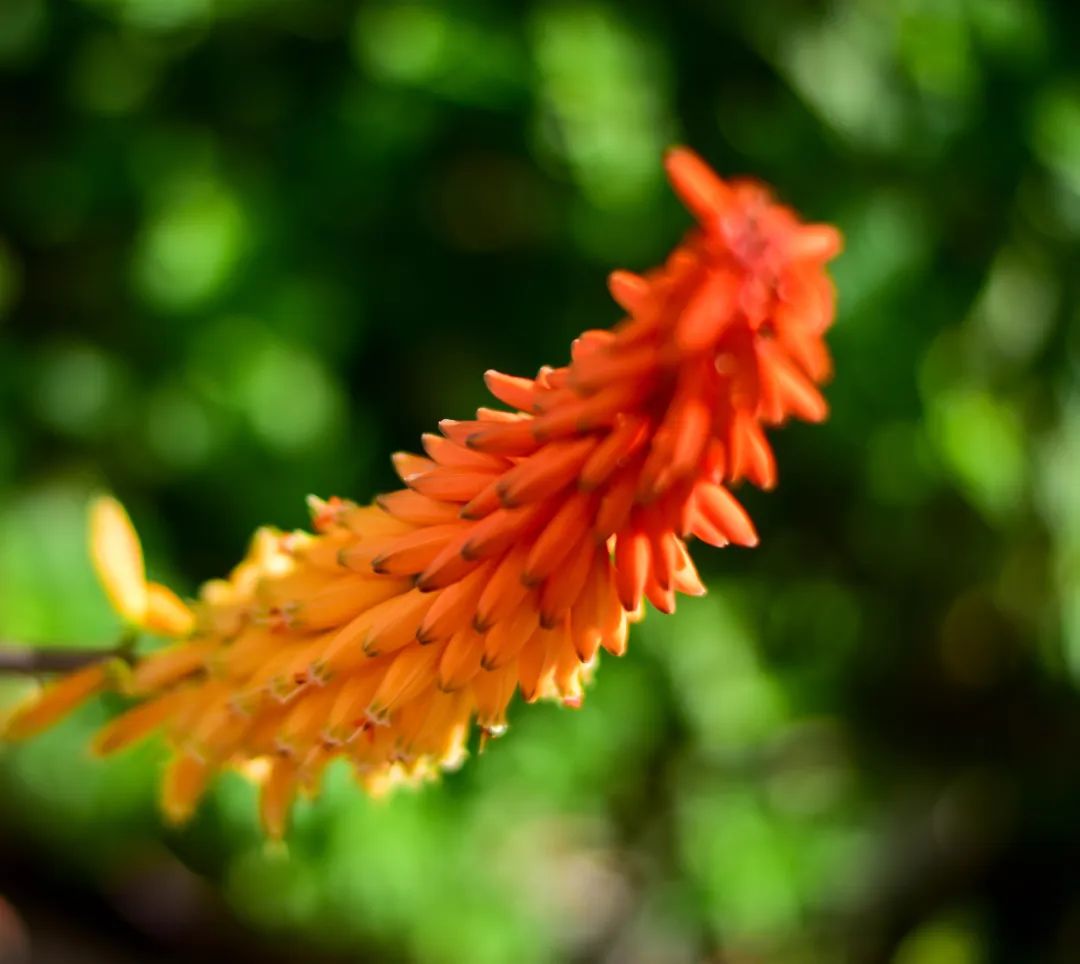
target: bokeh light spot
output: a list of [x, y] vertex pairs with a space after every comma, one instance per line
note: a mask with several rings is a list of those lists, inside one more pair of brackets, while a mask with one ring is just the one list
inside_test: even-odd
[[159, 209], [152, 213], [136, 250], [134, 263], [135, 281], [139, 292], [155, 306], [167, 309], [183, 310], [194, 308], [217, 294], [229, 279], [240, 258], [247, 237], [247, 222], [238, 200], [224, 185], [208, 178], [198, 178], [176, 184]]

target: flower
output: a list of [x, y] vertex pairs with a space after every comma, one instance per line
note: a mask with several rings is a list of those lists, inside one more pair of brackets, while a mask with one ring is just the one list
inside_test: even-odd
[[[310, 499], [314, 533], [259, 530], [245, 559], [229, 578], [204, 585], [189, 628], [182, 618], [157, 620], [136, 540], [118, 504], [100, 501], [93, 512], [94, 556], [113, 605], [135, 625], [178, 630], [179, 641], [139, 661], [118, 685], [137, 702], [98, 734], [98, 751], [113, 752], [156, 730], [164, 730], [173, 754], [164, 780], [163, 807], [173, 821], [188, 817], [216, 770], [240, 764], [261, 779], [261, 816], [267, 833], [280, 837], [296, 792], [314, 792], [326, 763], [344, 756], [369, 790], [422, 779], [462, 760], [474, 721], [485, 737], [505, 731], [507, 705], [518, 690], [527, 702], [550, 697], [577, 708], [602, 649], [617, 656], [626, 649], [628, 624], [642, 617], [646, 600], [662, 612], [674, 611], [676, 595], [705, 592], [687, 548], [690, 536], [715, 546], [757, 544], [755, 527], [729, 488], [744, 479], [766, 489], [776, 484], [775, 460], [763, 429], [792, 417], [819, 422], [828, 413], [818, 385], [831, 371], [823, 336], [833, 317], [833, 289], [823, 266], [840, 251], [840, 235], [829, 226], [803, 224], [756, 182], [724, 182], [688, 149], [674, 149], [665, 161], [672, 186], [699, 222], [663, 265], [642, 276], [615, 271], [609, 289], [627, 317], [611, 331], [587, 331], [573, 344], [570, 363], [526, 379], [488, 371], [487, 387], [506, 408], [480, 410], [472, 421], [444, 421], [422, 440], [425, 454], [393, 456], [404, 487], [365, 506], [341, 499]], [[21, 736], [20, 719], [43, 725], [43, 700], [17, 715], [8, 735]], [[56, 699], [58, 714], [79, 700]]]

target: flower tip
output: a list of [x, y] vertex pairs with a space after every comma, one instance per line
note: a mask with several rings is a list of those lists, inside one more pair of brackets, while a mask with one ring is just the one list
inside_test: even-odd
[[174, 826], [179, 826], [189, 820], [206, 789], [210, 775], [210, 770], [205, 761], [193, 752], [187, 751], [173, 758], [167, 767], [161, 790], [161, 808], [168, 822]]
[[339, 521], [344, 505], [343, 500], [335, 496], [325, 500], [315, 495], [310, 494], [305, 498], [311, 516], [313, 528], [318, 532], [324, 532], [333, 527]]
[[99, 580], [114, 610], [128, 622], [141, 625], [145, 617], [148, 603], [148, 596], [141, 544], [129, 516], [119, 501], [109, 495], [99, 495], [92, 500], [89, 507], [89, 547], [92, 563]]
[[31, 738], [66, 716], [87, 700], [108, 687], [113, 678], [111, 665], [108, 661], [91, 665], [60, 679], [46, 687], [15, 712], [0, 732], [0, 737], [5, 742], [17, 742]]
[[638, 311], [644, 304], [649, 292], [649, 285], [646, 279], [629, 271], [619, 269], [610, 273], [607, 280], [609, 292], [617, 304], [626, 311], [632, 314]]
[[731, 195], [730, 189], [723, 181], [696, 152], [686, 147], [677, 145], [670, 148], [665, 152], [664, 165], [669, 181], [676, 193], [698, 220], [705, 221], [712, 219], [726, 207]]
[[806, 224], [794, 233], [790, 242], [790, 254], [794, 259], [818, 262], [827, 262], [838, 256], [844, 249], [844, 238], [839, 229], [830, 224]]
[[191, 609], [169, 588], [157, 583], [148, 583], [147, 588], [147, 606], [142, 626], [151, 632], [170, 637], [182, 637], [190, 635], [195, 627], [195, 616]]

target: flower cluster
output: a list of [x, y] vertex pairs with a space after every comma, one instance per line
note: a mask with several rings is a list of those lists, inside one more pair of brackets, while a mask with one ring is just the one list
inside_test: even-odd
[[262, 780], [261, 815], [268, 834], [281, 835], [295, 793], [315, 790], [326, 763], [344, 756], [369, 790], [424, 778], [461, 761], [474, 722], [485, 736], [502, 733], [513, 694], [578, 706], [600, 651], [624, 653], [629, 623], [641, 617], [645, 602], [671, 613], [677, 595], [705, 592], [686, 546], [690, 536], [715, 546], [756, 544], [755, 528], [729, 488], [744, 479], [766, 489], [776, 482], [775, 460], [763, 429], [792, 417], [819, 422], [827, 408], [817, 388], [831, 367], [822, 338], [833, 317], [833, 289], [823, 266], [841, 247], [835, 228], [803, 224], [756, 182], [723, 182], [691, 151], [676, 148], [666, 158], [671, 183], [699, 223], [662, 266], [641, 276], [618, 270], [610, 278], [611, 293], [627, 317], [611, 331], [588, 331], [574, 342], [570, 363], [525, 378], [487, 372], [487, 387], [504, 407], [480, 409], [472, 421], [443, 420], [438, 433], [422, 436], [424, 455], [398, 454], [393, 461], [405, 487], [364, 506], [339, 499], [312, 500], [313, 534], [259, 530], [245, 561], [225, 580], [209, 582], [190, 610], [144, 580], [137, 541], [115, 503], [100, 503], [95, 513], [97, 562], [113, 601], [132, 623], [177, 636], [177, 642], [137, 662], [129, 673], [98, 665], [60, 681], [12, 719], [8, 736], [26, 737], [98, 690], [117, 687], [137, 701], [98, 735], [97, 749], [111, 753], [154, 731], [163, 730], [173, 751], [162, 793], [165, 811], [174, 821], [188, 817], [216, 770], [242, 764]]

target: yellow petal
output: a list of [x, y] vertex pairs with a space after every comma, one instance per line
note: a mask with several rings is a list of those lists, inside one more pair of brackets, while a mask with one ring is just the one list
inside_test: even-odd
[[128, 622], [140, 625], [145, 618], [148, 598], [142, 549], [137, 535], [125, 510], [117, 500], [109, 496], [102, 496], [93, 500], [90, 509], [90, 553], [96, 573], [114, 609]]
[[166, 636], [181, 637], [189, 635], [194, 630], [195, 618], [193, 612], [172, 590], [160, 584], [152, 582], [146, 585], [147, 595], [147, 604], [145, 614], [141, 626], [151, 632]]
[[62, 678], [46, 687], [27, 704], [18, 710], [8, 722], [3, 735], [6, 740], [12, 741], [23, 740], [35, 735], [57, 721], [111, 683], [111, 662], [102, 662], [84, 668]]

